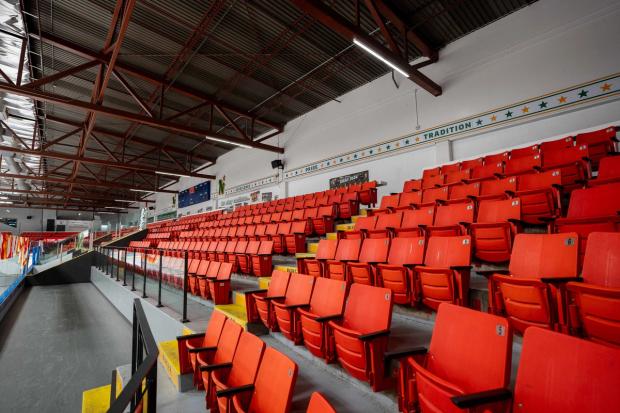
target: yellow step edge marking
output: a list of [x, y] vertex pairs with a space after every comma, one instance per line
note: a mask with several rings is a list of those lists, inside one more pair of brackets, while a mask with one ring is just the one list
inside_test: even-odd
[[316, 255], [316, 253], [312, 253], [308, 252], [309, 253], [296, 253], [295, 256], [297, 259], [304, 258], [314, 258]]
[[[271, 278], [272, 277], [260, 277], [258, 281], [258, 285], [260, 289], [268, 289], [270, 284]], [[245, 299], [244, 300], [245, 302]]]
[[219, 311], [239, 324], [244, 328], [246, 328], [248, 322], [247, 319], [247, 315], [246, 311], [245, 306], [241, 306], [234, 304], [228, 304], [224, 305], [216, 305], [215, 310]]
[[354, 224], [338, 224], [340, 225], [336, 225], [336, 230], [341, 231], [350, 231], [354, 229]]
[[190, 335], [195, 333], [195, 332], [187, 327], [184, 327], [182, 331], [182, 335]]
[[368, 209], [361, 209], [360, 211], [360, 215], [363, 216], [367, 216], [368, 214]]
[[233, 295], [233, 304], [245, 307], [246, 304], [245, 299], [245, 294], [238, 292], [234, 292]]
[[351, 219], [352, 223], [356, 223], [359, 218], [364, 216], [362, 215], [354, 215], [356, 216], [352, 216]]
[[274, 269], [282, 271], [297, 273], [297, 267], [295, 266], [275, 266]]
[[318, 243], [309, 243], [308, 245], [307, 252], [310, 253], [316, 253], [318, 249]]
[[99, 387], [98, 387], [84, 391], [82, 395], [82, 413], [103, 413], [107, 412], [110, 406], [111, 385], [109, 384]]
[[326, 239], [333, 240], [337, 240], [337, 233], [333, 232], [331, 233], [327, 233], [326, 235]]
[[178, 390], [179, 388], [178, 376], [180, 375], [180, 369], [178, 349], [177, 341], [175, 340], [160, 342], [158, 345], [160, 353], [159, 356], [160, 361], [167, 373]]

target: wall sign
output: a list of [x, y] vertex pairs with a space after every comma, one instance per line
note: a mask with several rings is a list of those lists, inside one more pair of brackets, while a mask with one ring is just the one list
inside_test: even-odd
[[340, 188], [341, 187], [356, 184], [364, 183], [369, 181], [369, 171], [367, 170], [351, 174], [338, 177], [331, 178], [329, 181], [330, 189]]
[[211, 181], [206, 181], [204, 182], [189, 188], [180, 192], [178, 196], [179, 202], [179, 208], [183, 208], [210, 200], [211, 192]]

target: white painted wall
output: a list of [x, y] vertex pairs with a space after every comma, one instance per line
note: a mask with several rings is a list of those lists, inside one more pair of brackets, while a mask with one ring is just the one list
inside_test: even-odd
[[[13, 218], [17, 220], [17, 232], [32, 231], [45, 231], [47, 222], [47, 219], [56, 219], [56, 211], [54, 210], [35, 209], [25, 208], [12, 208], [9, 206], [0, 206], [0, 218]], [[29, 215], [31, 218], [27, 219]]]
[[[421, 70], [443, 87], [443, 95], [436, 98], [421, 90], [417, 92], [420, 129], [424, 129], [609, 75], [620, 71], [620, 55], [617, 48], [620, 37], [620, 3], [616, 0], [541, 0], [536, 3], [452, 43], [440, 52], [440, 61]], [[330, 102], [289, 123], [279, 138], [286, 151], [283, 159], [287, 168], [294, 168], [338, 154], [415, 132], [416, 124], [414, 97], [416, 84], [397, 76], [398, 90], [394, 85], [389, 74], [340, 97], [342, 103]], [[507, 127], [452, 142], [451, 148], [440, 142], [408, 152], [291, 181], [285, 184], [288, 196], [327, 189], [329, 178], [368, 169], [371, 179], [387, 181], [387, 186], [380, 189], [379, 196], [401, 190], [403, 181], [420, 175], [422, 170], [433, 165], [475, 156], [578, 130], [617, 121], [620, 116], [620, 101], [608, 101], [601, 105]], [[228, 188], [273, 174], [270, 163], [277, 155], [268, 152], [238, 148], [220, 157], [216, 165], [203, 171], [220, 177], [225, 174]], [[182, 179], [173, 189], [183, 190], [200, 180]], [[164, 210], [169, 194], [157, 194], [157, 210]], [[276, 145], [279, 139], [273, 137], [265, 143]], [[210, 203], [193, 206], [199, 208]]]

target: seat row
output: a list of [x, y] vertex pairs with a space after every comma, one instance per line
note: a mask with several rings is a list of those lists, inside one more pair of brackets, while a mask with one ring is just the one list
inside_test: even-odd
[[[290, 411], [293, 394], [298, 374], [298, 366], [284, 354], [268, 346], [259, 338], [249, 332], [243, 331], [242, 327], [218, 311], [213, 311], [205, 332], [177, 337], [181, 374], [193, 373], [195, 386], [205, 391], [206, 408], [213, 412], [221, 412], [286, 413]], [[335, 413], [334, 409], [320, 393], [313, 392], [306, 413]]]

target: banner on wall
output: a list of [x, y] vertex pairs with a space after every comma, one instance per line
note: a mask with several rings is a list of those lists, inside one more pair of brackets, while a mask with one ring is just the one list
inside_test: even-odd
[[211, 199], [211, 181], [205, 181], [205, 182], [198, 184], [180, 192], [179, 191], [178, 200], [179, 208], [183, 208], [200, 203], [208, 201]]
[[329, 181], [330, 189], [334, 189], [355, 184], [359, 184], [364, 183], [369, 181], [369, 171], [367, 170], [351, 174], [338, 177], [331, 178]]
[[273, 193], [271, 192], [265, 192], [261, 194], [261, 201], [263, 202], [267, 202], [271, 201], [273, 197]]

